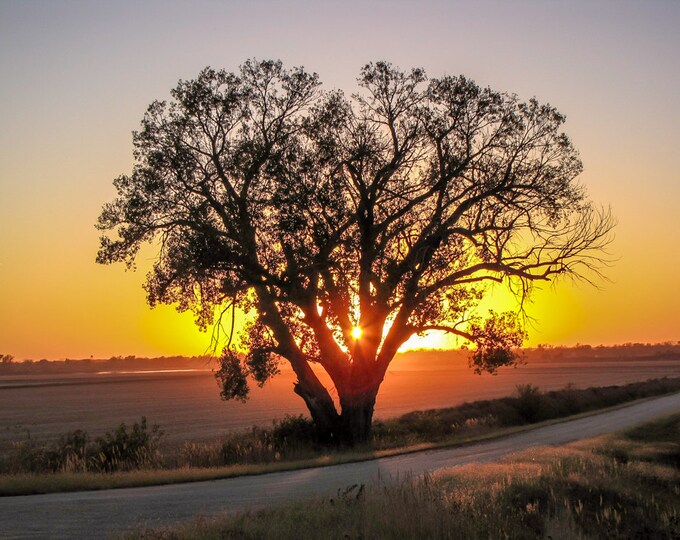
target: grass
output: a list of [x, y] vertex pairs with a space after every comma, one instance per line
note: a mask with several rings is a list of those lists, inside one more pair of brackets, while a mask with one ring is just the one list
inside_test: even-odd
[[441, 472], [436, 477], [410, 478], [397, 485], [376, 484], [349, 487], [332, 496], [293, 504], [272, 510], [242, 513], [210, 520], [198, 520], [185, 526], [133, 531], [124, 537], [147, 540], [308, 538], [341, 539], [379, 538], [404, 540], [413, 538], [470, 539], [506, 538], [519, 539], [680, 539], [680, 413], [665, 418], [621, 433], [608, 435], [555, 448], [537, 448], [512, 456], [498, 464], [470, 465]]
[[244, 464], [215, 467], [179, 467], [171, 469], [143, 469], [108, 473], [86, 472], [26, 473], [0, 475], [0, 497], [89, 490], [100, 490], [130, 487], [138, 487], [213, 480], [249, 475], [256, 475], [357, 462], [455, 445], [469, 444], [499, 437], [553, 423], [558, 421], [547, 421], [539, 424], [494, 430], [484, 435], [469, 437], [453, 437], [438, 443], [425, 443], [389, 449], [377, 450], [363, 449], [328, 452], [311, 458], [267, 463]]
[[65, 434], [57, 444], [50, 446], [28, 439], [18, 443], [0, 458], [0, 496], [22, 495], [68, 491], [134, 487], [216, 479], [339, 464], [485, 440], [627, 404], [635, 400], [680, 390], [680, 379], [660, 379], [626, 385], [578, 390], [572, 387], [541, 394], [534, 385], [520, 386], [516, 397], [468, 403], [452, 408], [413, 412], [392, 420], [376, 423], [373, 443], [369, 446], [348, 450], [322, 448], [312, 442], [309, 421], [297, 416], [275, 423], [271, 429], [253, 428], [250, 432], [232, 435], [211, 443], [190, 443], [163, 455], [157, 448], [159, 434], [155, 428], [147, 429], [145, 419], [128, 430], [124, 424], [105, 436], [91, 441], [83, 431]]

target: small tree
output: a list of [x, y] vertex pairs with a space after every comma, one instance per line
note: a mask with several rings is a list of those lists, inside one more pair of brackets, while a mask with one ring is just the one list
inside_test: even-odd
[[0, 354], [0, 364], [9, 364], [13, 363], [14, 357], [13, 355], [9, 354]]
[[[114, 180], [119, 198], [104, 207], [97, 226], [118, 236], [103, 236], [97, 259], [101, 264], [123, 261], [132, 266], [141, 244], [160, 238], [160, 252], [146, 283], [149, 304], [176, 304], [179, 310], [193, 310], [202, 329], [213, 323], [216, 312], [238, 309], [254, 314], [242, 338], [242, 356], [230, 336], [217, 373], [224, 399], [247, 399], [249, 374], [261, 385], [277, 372], [277, 359], [286, 359], [298, 377], [294, 390], [305, 402], [322, 438], [352, 444], [368, 440], [377, 392], [395, 353], [412, 335], [439, 329], [474, 343], [471, 363], [478, 372], [513, 363], [525, 335], [515, 314], [493, 314], [483, 321], [475, 311], [488, 283], [507, 283], [522, 301], [535, 281], [548, 281], [557, 276], [594, 276], [614, 222], [608, 212], [595, 210], [575, 180], [582, 168], [578, 155], [561, 128], [565, 118], [552, 107], [480, 87], [463, 76], [427, 80], [422, 68], [404, 72], [383, 61], [362, 68], [358, 93], [348, 100], [340, 91], [321, 92], [318, 76], [299, 68], [287, 70], [277, 61], [247, 61], [237, 74], [205, 68], [194, 81], [180, 81], [170, 100], [151, 103], [133, 140], [136, 163], [132, 173]], [[340, 411], [311, 366], [318, 363], [328, 374], [339, 396]]]

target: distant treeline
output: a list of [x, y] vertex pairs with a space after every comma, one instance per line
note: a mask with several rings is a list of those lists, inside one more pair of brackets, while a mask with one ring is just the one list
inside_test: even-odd
[[0, 375], [23, 375], [56, 374], [111, 372], [193, 369], [201, 370], [214, 368], [215, 358], [208, 356], [185, 357], [180, 356], [149, 358], [142, 358], [134, 356], [117, 356], [106, 359], [70, 359], [51, 361], [44, 359], [37, 361], [30, 360], [5, 362], [0, 363]]
[[572, 347], [550, 346], [539, 346], [535, 348], [524, 349], [524, 357], [528, 362], [535, 361], [603, 361], [610, 360], [615, 361], [655, 359], [675, 359], [680, 360], [680, 342], [656, 344], [628, 343], [622, 345], [604, 346], [577, 345]]
[[[520, 362], [529, 364], [541, 362], [553, 362], [558, 363], [571, 362], [648, 361], [668, 360], [680, 362], [680, 342], [655, 344], [629, 343], [621, 345], [605, 346], [576, 345], [571, 347], [542, 345], [537, 347], [525, 348], [519, 351]], [[395, 363], [395, 368], [420, 369], [441, 369], [454, 363], [466, 363], [470, 356], [470, 351], [463, 348], [454, 350], [414, 350], [401, 354]]]
[[[91, 373], [106, 371], [116, 372], [127, 371], [188, 369], [212, 369], [216, 364], [216, 358], [209, 356], [184, 357], [180, 356], [149, 358], [131, 356], [118, 356], [107, 359], [70, 359], [51, 361], [46, 359], [17, 361], [9, 355], [1, 355], [0, 375], [13, 375]], [[648, 360], [680, 360], [680, 342], [655, 344], [631, 343], [612, 346], [577, 345], [572, 347], [542, 345], [534, 348], [526, 348], [521, 351], [521, 359], [528, 363], [545, 362], [643, 361]], [[410, 351], [403, 354], [404, 359], [420, 366], [463, 361], [469, 356], [469, 351], [462, 349], [440, 351], [426, 350]]]

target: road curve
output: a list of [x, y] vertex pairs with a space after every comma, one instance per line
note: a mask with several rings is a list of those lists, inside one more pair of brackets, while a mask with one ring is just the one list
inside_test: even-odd
[[433, 450], [363, 462], [254, 476], [163, 486], [0, 498], [0, 538], [99, 538], [115, 535], [137, 525], [155, 526], [190, 519], [198, 515], [209, 516], [221, 513], [264, 507], [300, 498], [334, 493], [340, 488], [377, 478], [390, 479], [408, 473], [418, 474], [467, 463], [495, 461], [505, 455], [538, 445], [558, 445], [624, 428], [668, 414], [680, 412], [680, 392], [609, 411], [467, 446]]

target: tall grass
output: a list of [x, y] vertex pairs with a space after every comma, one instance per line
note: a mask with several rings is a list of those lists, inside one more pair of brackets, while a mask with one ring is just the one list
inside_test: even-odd
[[516, 396], [463, 404], [456, 407], [412, 412], [395, 419], [375, 422], [373, 445], [378, 448], [388, 448], [398, 445], [441, 441], [454, 436], [471, 436], [483, 434], [499, 428], [523, 425], [559, 418], [617, 405], [642, 398], [680, 391], [680, 378], [662, 378], [618, 386], [596, 387], [577, 389], [572, 384], [561, 390], [542, 393], [538, 387], [530, 384], [518, 386]]
[[64, 434], [56, 443], [46, 444], [31, 437], [30, 433], [10, 444], [0, 455], [0, 474], [6, 475], [56, 473], [78, 473], [82, 472], [111, 473], [120, 471], [191, 468], [212, 468], [238, 464], [275, 463], [284, 459], [306, 459], [318, 456], [322, 448], [315, 443], [312, 423], [301, 416], [287, 416], [282, 420], [276, 420], [271, 428], [253, 427], [249, 432], [232, 434], [211, 442], [185, 442], [182, 446], [161, 448], [161, 441], [163, 433], [157, 425], [149, 427], [144, 416], [130, 427], [123, 423], [103, 436], [92, 440], [86, 432], [78, 430]]
[[[162, 433], [157, 426], [149, 427], [145, 418], [129, 427], [122, 424], [102, 437], [93, 440], [82, 430], [66, 433], [57, 443], [45, 444], [27, 435], [15, 441], [0, 453], [0, 474], [9, 475], [25, 474], [99, 472], [106, 473], [135, 470], [195, 468], [215, 468], [236, 465], [273, 464], [285, 461], [308, 460], [329, 454], [337, 454], [338, 450], [320, 445], [315, 439], [313, 426], [310, 420], [301, 416], [286, 416], [268, 428], [254, 427], [248, 432], [236, 433], [208, 442], [187, 442], [178, 446], [162, 446]], [[502, 429], [572, 415], [651, 396], [680, 391], [680, 378], [665, 378], [619, 386], [579, 389], [569, 386], [563, 390], [541, 393], [538, 387], [531, 385], [518, 386], [517, 396], [462, 404], [458, 407], [413, 412], [394, 419], [375, 422], [371, 444], [353, 451], [367, 453], [430, 443], [444, 444], [490, 434]]]
[[470, 465], [420, 479], [409, 478], [396, 485], [350, 486], [333, 496], [290, 505], [274, 510], [243, 513], [214, 520], [200, 520], [182, 527], [133, 531], [126, 538], [175, 540], [201, 538], [208, 539], [299, 539], [412, 539], [429, 538], [452, 539], [645, 539], [680, 539], [680, 413], [666, 419], [617, 436], [611, 435], [556, 448], [538, 448], [513, 456], [498, 464]]
[[123, 422], [116, 429], [92, 440], [86, 432], [78, 430], [63, 435], [58, 442], [50, 445], [42, 444], [31, 437], [30, 433], [23, 439], [14, 442], [7, 451], [0, 456], [0, 472], [7, 474], [34, 473], [45, 473], [110, 472], [157, 468], [162, 460], [158, 447], [162, 433], [157, 425], [148, 428], [146, 417], [142, 417], [140, 422], [135, 422], [130, 428]]
[[249, 432], [233, 433], [213, 442], [186, 442], [176, 451], [165, 456], [164, 466], [168, 468], [187, 467], [218, 467], [239, 464], [250, 464], [278, 462], [282, 460], [302, 460], [317, 456], [325, 449], [315, 441], [314, 426], [310, 420], [302, 416], [287, 415], [281, 420], [275, 420], [271, 428], [253, 427]]

